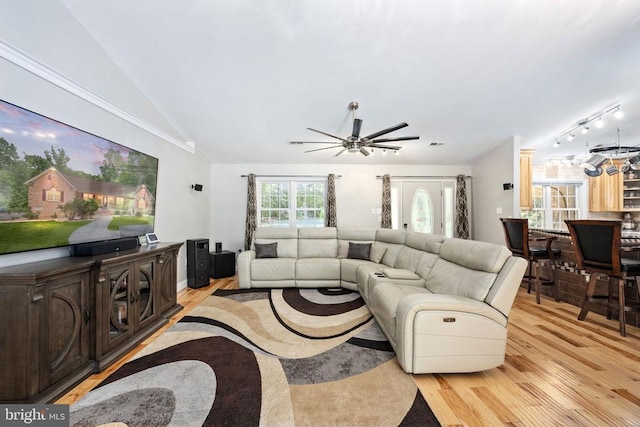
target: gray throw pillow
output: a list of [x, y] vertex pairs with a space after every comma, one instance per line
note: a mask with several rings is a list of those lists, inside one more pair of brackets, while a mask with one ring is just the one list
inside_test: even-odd
[[256, 258], [277, 258], [277, 241], [272, 243], [264, 244], [255, 243]]
[[370, 254], [372, 243], [359, 243], [349, 242], [349, 248], [347, 258], [354, 259], [370, 260]]

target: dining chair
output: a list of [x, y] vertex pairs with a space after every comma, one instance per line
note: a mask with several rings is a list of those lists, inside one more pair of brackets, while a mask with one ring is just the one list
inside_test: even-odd
[[[592, 303], [601, 303], [607, 307], [607, 318], [612, 319], [612, 310], [619, 310], [619, 328], [621, 336], [626, 336], [626, 319], [625, 312], [630, 311], [640, 311], [640, 304], [627, 302], [625, 296], [625, 283], [630, 283], [640, 295], [638, 284], [640, 273], [640, 260], [625, 258], [621, 257], [621, 221], [603, 220], [565, 220], [570, 232], [575, 251], [577, 266], [591, 275], [578, 319], [584, 321]], [[607, 294], [595, 294], [597, 279], [604, 275], [608, 276], [608, 289]], [[616, 293], [614, 284], [617, 279], [618, 284]]]
[[[558, 290], [555, 283], [552, 265], [555, 259], [560, 256], [561, 251], [559, 249], [550, 247], [555, 237], [534, 237], [529, 235], [528, 219], [524, 218], [500, 218], [504, 229], [507, 248], [515, 255], [527, 259], [529, 264], [527, 271], [523, 279], [528, 282], [527, 292], [531, 293], [531, 284], [535, 283], [536, 299], [537, 304], [540, 304], [540, 291], [542, 285], [549, 285], [553, 286], [553, 293], [555, 300], [559, 301]], [[543, 260], [548, 260], [547, 265], [547, 275], [545, 279], [540, 278], [539, 263]]]

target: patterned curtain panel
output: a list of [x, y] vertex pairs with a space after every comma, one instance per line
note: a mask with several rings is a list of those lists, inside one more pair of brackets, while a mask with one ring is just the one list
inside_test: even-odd
[[382, 206], [381, 227], [389, 229], [392, 227], [391, 212], [391, 193], [390, 176], [389, 174], [385, 174], [382, 179]]
[[325, 226], [330, 227], [337, 227], [337, 211], [336, 202], [335, 179], [335, 174], [328, 174], [328, 187], [326, 203], [326, 207]]
[[458, 175], [456, 179], [456, 209], [455, 232], [455, 237], [465, 239], [469, 239], [469, 223], [467, 202], [466, 177], [463, 175]]
[[255, 174], [249, 174], [248, 177], [247, 206], [246, 212], [245, 235], [245, 250], [249, 250], [251, 248], [251, 244], [257, 224], [256, 178]]

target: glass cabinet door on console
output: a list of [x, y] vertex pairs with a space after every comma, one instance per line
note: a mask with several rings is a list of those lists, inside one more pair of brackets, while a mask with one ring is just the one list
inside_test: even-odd
[[129, 326], [129, 314], [132, 310], [129, 302], [129, 298], [131, 278], [129, 269], [126, 269], [109, 272], [109, 296], [111, 308], [110, 312], [108, 344], [121, 337], [130, 334], [131, 330]]
[[105, 267], [98, 282], [102, 285], [101, 296], [108, 302], [103, 306], [109, 308], [104, 310], [101, 316], [99, 329], [102, 333], [98, 354], [103, 355], [117, 348], [130, 337], [157, 320], [158, 314], [155, 305], [155, 277], [156, 261], [155, 257], [138, 261], [119, 264]]

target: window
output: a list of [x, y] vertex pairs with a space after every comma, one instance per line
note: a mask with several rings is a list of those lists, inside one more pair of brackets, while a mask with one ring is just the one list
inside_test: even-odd
[[263, 227], [324, 227], [325, 219], [326, 181], [270, 180], [258, 180], [258, 187], [258, 226]]
[[533, 209], [530, 211], [522, 211], [521, 217], [529, 219], [529, 228], [533, 228], [557, 230], [568, 230], [563, 220], [570, 219], [579, 219], [579, 184], [533, 184]]
[[56, 189], [55, 187], [52, 187], [48, 190], [46, 190], [46, 201], [55, 202], [61, 202], [61, 192]]

